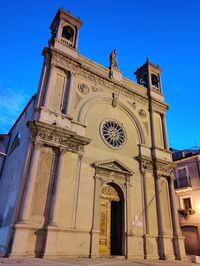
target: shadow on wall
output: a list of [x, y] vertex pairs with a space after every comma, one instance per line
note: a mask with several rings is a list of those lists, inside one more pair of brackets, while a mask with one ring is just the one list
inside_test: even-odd
[[35, 251], [34, 249], [35, 255], [36, 258], [41, 258], [43, 256], [45, 244], [46, 234], [46, 230], [44, 229], [38, 229], [40, 230], [35, 231], [34, 235], [36, 236]]

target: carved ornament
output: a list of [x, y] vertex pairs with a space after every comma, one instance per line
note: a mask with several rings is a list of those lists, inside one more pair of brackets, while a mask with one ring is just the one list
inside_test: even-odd
[[136, 110], [137, 106], [136, 102], [132, 101], [134, 102], [130, 102], [129, 100], [128, 104], [135, 110]]
[[144, 109], [140, 109], [139, 108], [138, 113], [141, 118], [145, 118], [147, 115]]
[[89, 88], [86, 84], [82, 83], [79, 83], [78, 86], [78, 91], [83, 94], [86, 95], [89, 93]]
[[92, 87], [93, 92], [103, 92], [104, 90], [102, 88]]
[[69, 55], [64, 55], [53, 48], [45, 48], [43, 54], [43, 55], [47, 56], [47, 54], [51, 54], [51, 64], [52, 64], [61, 69], [68, 72], [70, 71], [76, 75], [89, 80], [96, 84], [100, 85], [105, 88], [109, 89], [112, 92], [123, 95], [131, 99], [146, 106], [148, 106], [148, 97], [144, 95], [141, 95], [132, 88], [124, 84], [120, 84], [115, 82], [116, 81], [111, 80], [107, 77], [102, 77], [99, 73], [92, 70], [82, 64], [77, 60], [68, 56]]
[[153, 164], [151, 159], [149, 158], [143, 158], [141, 159], [142, 167], [143, 171], [153, 172]]
[[31, 139], [32, 141], [42, 143], [49, 146], [58, 147], [62, 147], [69, 151], [77, 153], [83, 153], [84, 151], [84, 146], [90, 143], [90, 139], [87, 138], [82, 136], [77, 135], [76, 133], [70, 130], [66, 129], [62, 129], [54, 125], [50, 125], [43, 122], [36, 121], [32, 121], [27, 123], [31, 131]]
[[101, 195], [102, 198], [109, 199], [111, 201], [120, 201], [120, 198], [117, 192], [113, 187], [109, 185], [105, 185], [102, 190]]
[[172, 171], [174, 167], [173, 163], [167, 163], [161, 162], [155, 161], [157, 162], [154, 162], [155, 167], [157, 171], [158, 176], [159, 175], [166, 176], [168, 177], [171, 176]]
[[117, 160], [110, 160], [112, 161], [107, 161], [96, 163], [93, 165], [95, 168], [96, 172], [96, 176], [99, 177], [108, 179], [112, 179], [114, 182], [115, 178], [116, 180], [127, 181], [129, 182], [130, 180], [130, 176], [134, 173], [130, 170], [120, 162]]
[[110, 81], [105, 78], [104, 78], [97, 74], [83, 68], [77, 68], [77, 72], [76, 74], [82, 78], [83, 78], [87, 79], [104, 87], [110, 90], [110, 91], [120, 95], [120, 94], [132, 99], [133, 99], [139, 103], [144, 104], [142, 105], [148, 106], [148, 99], [145, 97], [136, 93], [136, 92], [130, 89], [126, 86], [121, 84], [117, 84]]

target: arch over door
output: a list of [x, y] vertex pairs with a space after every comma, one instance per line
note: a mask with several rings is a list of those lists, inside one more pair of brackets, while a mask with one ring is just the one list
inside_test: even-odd
[[191, 255], [200, 255], [199, 235], [198, 231], [198, 227], [194, 226], [184, 226], [181, 228], [184, 238], [185, 236], [185, 244], [186, 254]]

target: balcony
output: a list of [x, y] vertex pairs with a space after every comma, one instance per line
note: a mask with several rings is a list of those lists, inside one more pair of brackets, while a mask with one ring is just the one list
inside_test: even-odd
[[191, 215], [195, 214], [195, 210], [191, 208], [187, 208], [189, 209], [178, 209], [178, 211], [183, 217], [183, 218], [187, 220]]

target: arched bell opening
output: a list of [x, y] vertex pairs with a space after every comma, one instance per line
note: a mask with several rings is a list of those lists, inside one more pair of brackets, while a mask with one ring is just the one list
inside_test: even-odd
[[124, 197], [123, 192], [119, 186], [113, 183], [108, 183], [103, 186], [100, 197], [100, 225], [99, 248], [99, 256], [119, 256], [124, 255], [125, 238], [124, 227], [125, 223], [124, 222]]

